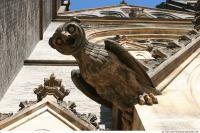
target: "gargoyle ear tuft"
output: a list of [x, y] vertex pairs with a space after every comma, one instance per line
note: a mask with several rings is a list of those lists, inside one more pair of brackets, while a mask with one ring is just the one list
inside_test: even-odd
[[72, 17], [70, 20], [70, 22], [72, 22], [81, 23], [80, 19], [76, 17]]
[[62, 31], [62, 26], [64, 25], [61, 26], [56, 29], [56, 33], [61, 33]]

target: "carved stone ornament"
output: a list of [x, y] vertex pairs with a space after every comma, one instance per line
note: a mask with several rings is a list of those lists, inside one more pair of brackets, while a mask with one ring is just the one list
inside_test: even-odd
[[22, 101], [24, 102], [20, 102], [19, 107], [20, 107], [19, 111], [20, 111], [25, 108], [29, 107], [37, 103], [37, 101]]
[[0, 113], [0, 121], [1, 121], [13, 115], [13, 113]]
[[76, 108], [76, 104], [74, 102], [68, 101], [69, 102], [62, 101], [58, 101], [58, 104], [65, 108], [65, 109], [70, 110], [79, 118], [87, 122], [88, 123], [90, 123], [98, 129], [99, 127], [98, 123], [96, 122], [97, 118], [95, 114], [90, 113], [88, 114], [82, 114], [77, 112], [75, 108]]
[[180, 37], [178, 41], [179, 41], [179, 43], [185, 46], [189, 44], [192, 40], [186, 35], [184, 35]]
[[65, 89], [65, 88], [62, 84], [61, 85], [62, 81], [63, 80], [57, 79], [56, 78], [53, 73], [48, 80], [46, 77], [44, 80], [44, 85], [45, 86], [41, 85], [37, 88], [34, 89], [34, 92], [37, 96], [37, 100], [40, 101], [46, 96], [48, 95], [52, 95], [58, 100], [63, 101], [63, 98], [69, 94], [69, 90]]
[[124, 0], [123, 0], [119, 3], [122, 5], [127, 5], [127, 2]]
[[[69, 90], [65, 89], [65, 88], [62, 84], [62, 80], [60, 79], [56, 79], [55, 75], [53, 74], [51, 74], [50, 78], [45, 78], [44, 81], [44, 86], [42, 85], [41, 84], [38, 88], [34, 89], [34, 92], [37, 96], [37, 101], [26, 101], [20, 102], [19, 106], [20, 108], [18, 112], [19, 113], [23, 112], [26, 109], [34, 109], [35, 107], [34, 105], [46, 102], [45, 99], [43, 102], [43, 99], [47, 96], [51, 95], [57, 100], [52, 100], [52, 97], [47, 97], [47, 101], [49, 100], [55, 102], [53, 103], [59, 105], [59, 107], [63, 108], [60, 110], [64, 110], [67, 112], [71, 112], [69, 113], [74, 115], [73, 116], [77, 121], [78, 119], [84, 121], [86, 126], [86, 128], [88, 124], [93, 126], [92, 127], [96, 130], [99, 129], [99, 125], [96, 121], [97, 119], [96, 115], [91, 113], [87, 114], [83, 114], [79, 113], [76, 109], [76, 105], [74, 102], [68, 101], [63, 101], [63, 98], [69, 94]], [[0, 121], [5, 119], [13, 115], [13, 113], [0, 113]]]
[[[40, 101], [48, 95], [52, 95], [57, 99], [57, 103], [62, 107], [67, 110], [69, 110], [74, 113], [77, 117], [87, 122], [88, 123], [92, 124], [94, 126], [98, 129], [99, 127], [97, 121], [96, 123], [97, 118], [95, 114], [93, 114], [89, 113], [88, 115], [79, 113], [77, 111], [75, 108], [76, 108], [76, 104], [73, 102], [69, 101], [67, 102], [62, 99], [70, 93], [70, 91], [66, 89], [65, 88], [62, 84], [62, 80], [60, 79], [56, 79], [55, 75], [53, 74], [51, 74], [50, 78], [45, 78], [44, 81], [44, 86], [42, 85], [41, 84], [38, 88], [34, 89], [34, 92], [37, 96], [38, 103]], [[26, 102], [21, 102], [19, 106], [22, 108], [20, 110], [24, 108], [28, 107], [36, 103], [37, 102], [31, 101], [24, 101]], [[89, 116], [94, 116], [90, 118]]]
[[[146, 104], [151, 105], [158, 103], [157, 98], [153, 96], [161, 93], [155, 89], [153, 84], [151, 80], [145, 71], [143, 66], [131, 55], [122, 47], [117, 43], [110, 40], [106, 40], [104, 45], [99, 45], [88, 42], [86, 38], [85, 31], [78, 22], [73, 20], [69, 23], [67, 23], [59, 27], [49, 41], [50, 46], [55, 49], [62, 54], [67, 55], [73, 55], [78, 63], [80, 70], [73, 70], [71, 74], [74, 84], [86, 95], [95, 101], [108, 107], [114, 106], [121, 110], [124, 113], [133, 111], [134, 105], [138, 103], [142, 105]], [[124, 130], [130, 130], [130, 127]]]

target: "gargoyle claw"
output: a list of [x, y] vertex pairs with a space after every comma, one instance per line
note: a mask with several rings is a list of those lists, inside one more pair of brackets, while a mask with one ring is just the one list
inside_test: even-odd
[[153, 104], [158, 104], [158, 100], [157, 99], [154, 95], [155, 94], [150, 93], [149, 96], [152, 100]]
[[144, 94], [139, 96], [139, 101], [138, 101], [140, 105], [144, 105], [145, 104], [149, 105], [158, 104], [158, 100], [157, 99], [152, 93], [148, 94], [144, 93]]
[[153, 105], [153, 102], [149, 95], [145, 94], [147, 95], [144, 95], [144, 99], [147, 105]]

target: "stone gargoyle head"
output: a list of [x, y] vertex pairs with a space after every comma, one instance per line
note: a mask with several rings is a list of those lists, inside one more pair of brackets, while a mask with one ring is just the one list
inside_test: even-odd
[[66, 23], [60, 26], [49, 40], [49, 43], [51, 47], [55, 49], [62, 54], [67, 55], [73, 55], [77, 53], [87, 42], [85, 32], [83, 28], [81, 27], [79, 23], [75, 21], [70, 21], [72, 22]]

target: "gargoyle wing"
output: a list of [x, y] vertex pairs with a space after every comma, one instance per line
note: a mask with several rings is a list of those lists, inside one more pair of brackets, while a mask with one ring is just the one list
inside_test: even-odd
[[94, 88], [84, 81], [84, 80], [81, 75], [79, 70], [73, 70], [71, 73], [71, 77], [73, 82], [80, 91], [81, 91], [87, 96], [98, 103], [106, 106], [110, 108], [112, 107], [112, 104], [109, 102], [101, 98], [96, 92]]
[[153, 84], [152, 81], [143, 68], [144, 66], [137, 61], [133, 56], [129, 54], [127, 50], [126, 50], [116, 42], [111, 40], [106, 40], [104, 41], [105, 45], [105, 49], [111, 52], [116, 55], [121, 62], [131, 69], [136, 73], [136, 77], [140, 84], [146, 88], [144, 88], [147, 92], [151, 92], [155, 94], [160, 94], [160, 92], [155, 89]]

